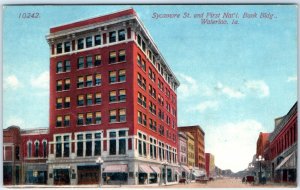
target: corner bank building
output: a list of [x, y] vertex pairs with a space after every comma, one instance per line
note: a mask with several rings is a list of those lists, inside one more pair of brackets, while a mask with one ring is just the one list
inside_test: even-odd
[[[50, 28], [50, 33], [46, 36], [50, 49], [50, 96], [49, 153], [47, 162], [48, 170], [48, 184], [52, 185], [69, 184], [99, 184], [100, 172], [104, 184], [144, 184], [177, 182], [179, 177], [178, 173], [179, 167], [177, 157], [178, 150], [177, 115], [177, 97], [176, 92], [179, 82], [161, 54], [147, 30], [133, 9], [128, 9], [93, 18]], [[100, 165], [96, 161], [100, 156], [104, 163]]]

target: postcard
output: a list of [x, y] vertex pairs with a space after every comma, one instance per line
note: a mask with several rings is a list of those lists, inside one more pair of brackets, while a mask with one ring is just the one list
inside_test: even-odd
[[214, 188], [297, 187], [297, 140], [298, 136], [297, 115], [297, 106], [298, 8], [296, 4], [199, 5], [7, 5], [3, 6], [3, 145], [3, 187], [32, 188], [82, 187], [91, 188]]

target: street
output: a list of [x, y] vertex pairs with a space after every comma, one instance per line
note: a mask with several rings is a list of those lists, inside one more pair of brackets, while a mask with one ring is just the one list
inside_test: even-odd
[[[158, 184], [138, 185], [121, 185], [123, 186], [115, 185], [104, 185], [100, 188], [105, 188], [103, 189], [110, 188], [138, 188], [136, 189], [155, 188], [159, 189], [168, 188], [277, 188], [293, 188], [298, 187], [294, 184], [288, 184], [268, 183], [264, 185], [252, 184], [246, 184], [242, 183], [240, 179], [228, 178], [224, 178], [222, 179], [218, 179], [213, 181], [209, 181], [207, 184], [197, 183], [194, 182], [189, 184], [171, 184], [159, 186]], [[60, 186], [44, 185], [18, 185], [14, 186], [6, 186], [4, 187], [13, 188], [61, 188], [65, 189], [70, 188], [99, 188], [98, 185], [64, 185]]]

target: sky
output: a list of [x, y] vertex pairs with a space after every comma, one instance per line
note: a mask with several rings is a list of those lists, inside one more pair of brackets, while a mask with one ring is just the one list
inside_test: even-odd
[[[127, 8], [133, 7], [145, 25], [166, 60], [180, 82], [180, 86], [177, 91], [178, 101], [178, 126], [193, 125], [200, 125], [205, 132], [205, 151], [214, 154], [216, 165], [223, 169], [230, 169], [235, 172], [247, 168], [256, 150], [256, 142], [260, 132], [272, 132], [274, 128], [274, 119], [287, 113], [297, 99], [297, 9], [295, 5], [238, 5], [234, 6], [210, 5], [175, 5], [170, 6], [146, 5], [142, 6], [134, 5], [130, 6], [12, 6], [4, 8], [3, 27], [3, 129], [13, 124], [25, 129], [44, 127], [49, 127], [49, 47], [45, 39], [51, 27], [106, 14]], [[211, 15], [220, 13], [220, 18], [225, 13], [234, 13], [239, 24], [231, 24], [233, 19], [227, 19], [228, 24], [202, 24], [200, 18], [193, 18], [194, 14]], [[180, 14], [180, 18], [153, 18], [154, 13], [161, 14]], [[38, 13], [40, 18], [18, 18], [24, 13]], [[252, 15], [256, 13], [258, 18], [242, 18], [245, 12]], [[259, 18], [262, 13], [273, 14], [272, 18]], [[189, 13], [192, 18], [183, 18], [184, 13]]]

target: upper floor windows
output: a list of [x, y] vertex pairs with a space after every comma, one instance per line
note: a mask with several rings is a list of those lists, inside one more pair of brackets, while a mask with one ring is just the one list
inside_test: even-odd
[[91, 112], [89, 112], [85, 114], [81, 113], [77, 115], [77, 124], [78, 126], [87, 125], [101, 124], [102, 119], [101, 114], [101, 113], [102, 112], [98, 111], [93, 113]]
[[97, 66], [101, 65], [101, 55], [95, 55], [95, 64], [94, 62], [95, 66]]
[[101, 45], [101, 35], [95, 35], [94, 38], [94, 42], [95, 46], [100, 45]]
[[59, 73], [63, 72], [63, 63], [61, 62], [59, 62], [57, 63], [56, 72]]
[[88, 36], [90, 37], [86, 37], [86, 48], [92, 47], [93, 43], [93, 41], [92, 36]]
[[111, 31], [113, 32], [109, 32], [109, 43], [117, 42], [116, 41], [116, 31]]
[[[101, 74], [97, 74], [93, 75], [87, 75], [86, 77], [80, 76], [77, 78], [77, 88], [82, 88], [87, 87], [98, 86], [102, 84], [102, 79]], [[84, 84], [84, 80], [86, 78], [85, 82]], [[93, 81], [93, 77], [94, 79], [94, 84]]]
[[84, 57], [79, 57], [78, 60], [77, 64], [77, 68], [80, 69], [84, 68]]
[[119, 53], [119, 62], [122, 62], [126, 60], [126, 55], [125, 50], [120, 50]]
[[116, 62], [116, 51], [111, 51], [109, 54], [109, 63], [111, 64]]
[[115, 90], [109, 92], [109, 101], [112, 102], [118, 102], [116, 101], [122, 102], [126, 101], [126, 90], [122, 89], [118, 91], [118, 97], [117, 95], [117, 91]]
[[120, 30], [118, 32], [118, 40], [121, 41], [125, 40], [125, 34], [126, 34], [124, 29]]
[[62, 52], [62, 43], [58, 43], [56, 46], [56, 50], [57, 54], [63, 53]]
[[[109, 122], [111, 123], [122, 122], [126, 122], [126, 109], [124, 108], [120, 109], [112, 110], [109, 111]], [[118, 112], [118, 116], [117, 114]]]
[[118, 79], [117, 76], [117, 71], [110, 71], [109, 74], [109, 83], [124, 82], [126, 81], [126, 70], [122, 69], [118, 71]]
[[77, 49], [79, 50], [84, 48], [84, 40], [85, 39], [81, 38], [77, 40]]
[[71, 48], [71, 44], [68, 40], [68, 42], [64, 42], [64, 52], [70, 52]]
[[63, 60], [65, 61], [61, 61], [57, 62], [56, 69], [56, 73], [68, 72], [71, 71], [71, 64], [69, 60]]
[[146, 89], [146, 79], [144, 77], [143, 78], [139, 72], [137, 75], [137, 79], [138, 85], [144, 89], [145, 91]]
[[141, 94], [143, 93], [138, 92], [138, 103], [141, 105], [145, 108], [146, 108], [146, 97]]

